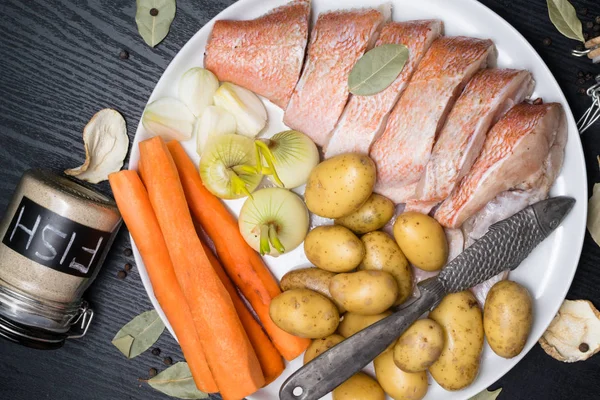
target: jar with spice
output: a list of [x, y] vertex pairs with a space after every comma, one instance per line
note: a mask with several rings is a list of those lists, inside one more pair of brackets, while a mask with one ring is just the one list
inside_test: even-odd
[[82, 296], [97, 275], [121, 223], [121, 218], [114, 200], [67, 178], [45, 170], [27, 170], [21, 179], [0, 225], [0, 336], [36, 348], [49, 349], [61, 347], [66, 338], [83, 337], [93, 316], [92, 310]]

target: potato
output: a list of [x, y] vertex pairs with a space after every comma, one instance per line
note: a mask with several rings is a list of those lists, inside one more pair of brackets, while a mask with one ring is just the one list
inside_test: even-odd
[[393, 238], [384, 232], [377, 231], [368, 233], [362, 236], [361, 239], [365, 247], [365, 256], [358, 268], [360, 270], [380, 270], [388, 272], [395, 278], [398, 285], [399, 294], [395, 304], [401, 304], [413, 293], [413, 274], [411, 266]]
[[448, 294], [437, 307], [429, 314], [429, 318], [437, 322], [444, 329], [445, 341], [444, 346], [441, 354], [437, 361], [430, 366], [429, 371], [438, 384], [447, 390], [460, 390], [470, 385], [475, 379], [478, 372], [484, 337], [482, 314], [477, 301], [470, 291]]
[[318, 164], [311, 172], [305, 190], [305, 200], [308, 210], [320, 216], [333, 219], [344, 217], [359, 209], [371, 195], [376, 179], [376, 168], [374, 163], [367, 155], [351, 153], [347, 153], [332, 157]]
[[394, 303], [398, 295], [398, 286], [394, 278], [390, 273], [382, 271], [359, 271], [359, 272], [339, 274], [332, 278], [329, 287], [332, 297], [346, 309], [351, 312], [363, 315], [372, 315], [379, 314], [391, 307]]
[[[336, 303], [332, 298], [329, 291], [329, 286], [331, 278], [336, 275], [335, 273], [317, 268], [301, 268], [303, 269], [293, 270], [285, 274], [281, 279], [280, 286], [283, 291], [294, 289], [307, 289], [312, 290], [325, 296]], [[339, 304], [336, 304], [340, 313], [344, 313], [345, 309]]]
[[335, 305], [326, 297], [313, 291], [306, 289], [294, 289], [282, 293], [274, 298], [271, 302], [269, 312], [271, 318], [278, 327], [291, 334], [299, 337], [308, 338], [323, 338], [334, 333], [338, 326], [339, 322], [339, 314]]
[[304, 243], [304, 247], [305, 253], [310, 262], [319, 268], [333, 272], [347, 272], [356, 268], [365, 256], [365, 249], [363, 244], [359, 238], [347, 228], [335, 225], [328, 226], [319, 226], [310, 231], [306, 237]]
[[383, 390], [376, 380], [362, 372], [358, 372], [332, 391], [333, 400], [385, 400], [386, 396]]
[[415, 212], [407, 212], [401, 214], [394, 223], [393, 231], [395, 239], [400, 248], [410, 263], [423, 270], [428, 271], [435, 271], [441, 269], [447, 261], [448, 255], [448, 246], [446, 237], [443, 229], [439, 223], [434, 219], [427, 215]]
[[338, 334], [333, 334], [321, 339], [314, 339], [310, 345], [307, 349], [304, 354], [303, 363], [306, 364], [311, 361], [322, 353], [340, 343], [346, 338]]
[[344, 337], [347, 338], [362, 330], [378, 321], [387, 317], [393, 313], [389, 311], [387, 311], [380, 314], [372, 315], [362, 315], [349, 312], [345, 314], [343, 319], [340, 323], [338, 327], [338, 333]]
[[362, 234], [378, 230], [384, 226], [391, 219], [394, 214], [395, 208], [393, 202], [387, 198], [378, 194], [373, 193], [363, 205], [357, 210], [346, 216], [335, 220], [336, 224], [344, 226], [348, 228], [357, 234]]
[[505, 280], [497, 283], [491, 288], [487, 296], [484, 307], [483, 322], [485, 335], [490, 346], [495, 353], [504, 358], [511, 358], [520, 354], [524, 347], [531, 330], [533, 320], [532, 309], [532, 299], [527, 289], [515, 282]]
[[386, 393], [395, 400], [419, 400], [424, 398], [428, 389], [428, 381], [426, 372], [409, 373], [405, 372], [398, 368], [394, 362], [392, 351], [388, 350], [377, 357], [374, 361], [374, 366], [377, 380]]
[[430, 319], [420, 319], [413, 323], [400, 337], [396, 343], [394, 349], [394, 361], [399, 368], [406, 372], [417, 372], [426, 371], [439, 357], [442, 351], [444, 344], [444, 332], [439, 324]]

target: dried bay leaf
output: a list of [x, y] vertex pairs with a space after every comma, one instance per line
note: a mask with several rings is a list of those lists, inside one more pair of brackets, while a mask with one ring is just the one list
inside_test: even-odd
[[600, 246], [600, 183], [596, 183], [593, 188], [593, 194], [589, 201], [588, 206], [587, 224], [587, 228], [595, 242]]
[[146, 382], [155, 389], [167, 395], [182, 399], [203, 399], [208, 398], [207, 394], [197, 389], [188, 365], [186, 362], [178, 362]]
[[373, 95], [382, 91], [391, 85], [401, 72], [409, 56], [409, 51], [406, 46], [399, 44], [384, 44], [370, 50], [361, 57], [354, 66], [349, 75], [348, 82], [348, 87], [351, 94], [364, 96]]
[[144, 40], [149, 46], [154, 47], [164, 39], [168, 33], [176, 12], [176, 0], [136, 0], [137, 9], [136, 14], [136, 23], [140, 34]]
[[142, 353], [154, 344], [158, 339], [164, 330], [165, 326], [155, 309], [143, 313], [137, 316], [124, 326], [115, 336], [112, 341], [113, 345], [119, 349], [127, 358], [133, 358]]
[[585, 40], [583, 35], [582, 24], [578, 17], [575, 9], [571, 3], [567, 0], [547, 0], [548, 13], [551, 21], [560, 33], [571, 39], [578, 40], [585, 43]]
[[498, 390], [492, 391], [485, 390], [470, 398], [469, 400], [495, 400], [500, 394], [503, 388], [499, 388]]

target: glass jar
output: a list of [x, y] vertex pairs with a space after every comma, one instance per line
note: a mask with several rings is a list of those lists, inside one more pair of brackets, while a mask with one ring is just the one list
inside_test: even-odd
[[97, 275], [121, 223], [120, 214], [113, 200], [72, 180], [44, 170], [28, 170], [23, 175], [0, 225], [0, 336], [36, 348], [60, 348], [66, 339], [85, 335], [93, 314], [92, 310], [82, 296]]

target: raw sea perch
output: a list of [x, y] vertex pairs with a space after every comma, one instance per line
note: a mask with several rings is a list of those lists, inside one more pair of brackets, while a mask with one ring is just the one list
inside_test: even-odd
[[281, 108], [285, 109], [301, 73], [308, 36], [310, 9], [310, 0], [297, 0], [275, 9], [263, 16], [253, 20], [241, 21], [220, 20], [215, 22], [210, 38], [206, 46], [205, 67], [215, 73], [219, 80], [233, 82], [263, 96]]
[[289, 127], [305, 133], [319, 146], [325, 145], [347, 102], [349, 94], [347, 82], [350, 71], [360, 57], [375, 43], [378, 32], [389, 17], [391, 11], [388, 6], [383, 13], [375, 9], [366, 9], [335, 11], [320, 14], [311, 34], [307, 58], [302, 75], [293, 93], [284, 115], [284, 123]]
[[389, 22], [383, 28], [375, 47], [386, 44], [403, 44], [409, 49], [409, 58], [401, 73], [391, 85], [381, 92], [371, 96], [351, 96], [336, 127], [324, 149], [324, 157], [328, 158], [342, 153], [353, 152], [368, 154], [372, 142], [378, 138], [385, 127], [388, 115], [406, 87], [416, 68], [435, 39], [443, 34], [443, 22], [438, 20], [418, 20], [405, 22]]
[[470, 171], [452, 193], [436, 211], [435, 217], [443, 226], [453, 228], [459, 227], [469, 218], [482, 209], [497, 196], [511, 190], [523, 191], [539, 195], [548, 193], [562, 166], [567, 138], [567, 128], [565, 112], [560, 104], [552, 103], [537, 105], [523, 103], [513, 107], [489, 132], [480, 155]]
[[434, 146], [431, 157], [417, 186], [416, 199], [412, 199], [407, 202], [407, 210], [427, 213], [436, 205], [448, 197], [458, 182], [468, 173], [480, 152], [487, 133], [493, 124], [514, 105], [520, 103], [532, 94], [534, 87], [534, 81], [530, 72], [508, 69], [486, 69], [477, 73], [467, 85], [449, 115]]
[[408, 86], [391, 113], [383, 135], [373, 144], [370, 155], [377, 165], [378, 178], [374, 191], [389, 198], [396, 203], [404, 203], [415, 194], [416, 186], [429, 160], [435, 139], [458, 96], [467, 83], [478, 70], [495, 63], [495, 48], [492, 41], [465, 37], [444, 37], [435, 41], [419, 65]]

